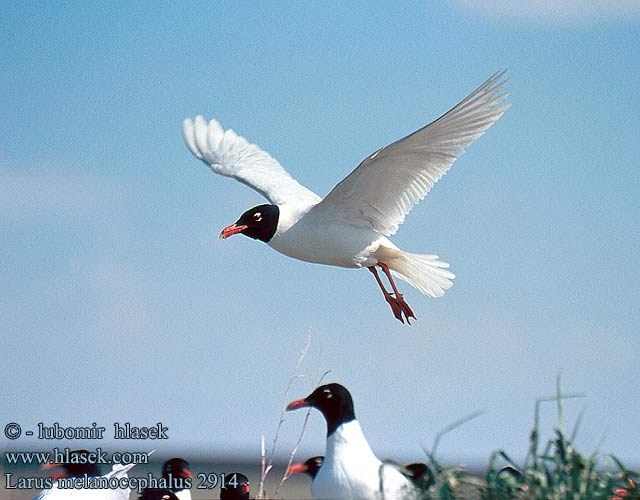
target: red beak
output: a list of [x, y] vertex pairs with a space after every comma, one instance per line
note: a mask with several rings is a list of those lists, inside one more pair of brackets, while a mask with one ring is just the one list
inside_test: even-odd
[[287, 473], [290, 475], [298, 473], [304, 473], [308, 472], [309, 468], [303, 463], [295, 463], [297, 464], [293, 464], [288, 468]]
[[[66, 470], [59, 470], [51, 473], [50, 477], [52, 481], [56, 481], [61, 478], [69, 476]], [[63, 464], [46, 462], [46, 463], [41, 465], [40, 468], [42, 470], [50, 470], [64, 467]]]
[[192, 473], [187, 469], [183, 469], [181, 474], [180, 477], [184, 479], [191, 478], [192, 478]]
[[290, 411], [311, 406], [311, 404], [305, 399], [307, 398], [302, 398], [297, 400], [293, 401], [286, 407], [286, 411]]
[[50, 479], [55, 482], [56, 481], [62, 478], [68, 477], [68, 474], [64, 471], [59, 471], [52, 474], [51, 473]]
[[220, 234], [220, 239], [225, 239], [235, 234], [240, 233], [249, 227], [246, 225], [238, 225], [235, 223], [231, 225], [224, 228]]

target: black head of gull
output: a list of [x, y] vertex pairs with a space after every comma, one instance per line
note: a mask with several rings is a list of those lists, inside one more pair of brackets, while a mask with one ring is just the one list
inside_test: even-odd
[[100, 471], [98, 466], [94, 463], [89, 463], [89, 451], [84, 449], [82, 449], [69, 451], [69, 461], [65, 463], [49, 463], [42, 466], [43, 471], [60, 467], [64, 470], [53, 473], [51, 477], [54, 480], [64, 477], [81, 477], [85, 475], [90, 476], [100, 476]]
[[165, 489], [145, 489], [141, 495], [138, 500], [180, 500], [172, 491]]
[[429, 467], [424, 463], [419, 463], [417, 462], [404, 465], [401, 470], [402, 473], [410, 479], [416, 486], [425, 491], [435, 483], [435, 479], [433, 474]]
[[175, 457], [166, 461], [163, 465], [162, 474], [164, 478], [168, 478], [170, 476], [177, 477], [185, 479], [193, 477], [189, 469], [190, 464], [185, 460], [179, 457]]
[[188, 485], [186, 480], [191, 478], [192, 476], [191, 472], [189, 468], [190, 464], [185, 460], [179, 457], [174, 457], [163, 463], [162, 475], [168, 482], [168, 488], [174, 491], [180, 491], [184, 489], [187, 489]]
[[280, 211], [278, 205], [264, 204], [252, 208], [243, 213], [239, 219], [233, 224], [224, 228], [220, 235], [223, 240], [235, 234], [240, 233], [251, 238], [260, 240], [264, 242], [269, 242], [276, 232], [278, 225]]
[[139, 498], [141, 500], [163, 500], [166, 494], [167, 499], [179, 498], [174, 494], [190, 488], [190, 479], [192, 476], [190, 469], [190, 464], [185, 460], [178, 457], [174, 457], [164, 462], [162, 469], [162, 477], [165, 481], [161, 488], [145, 488]]
[[355, 420], [355, 415], [353, 402], [350, 392], [343, 386], [336, 383], [332, 383], [318, 387], [308, 397], [291, 402], [287, 407], [287, 411], [293, 410], [305, 407], [312, 407], [318, 409], [323, 415], [327, 423], [327, 436], [331, 436], [341, 424]]
[[250, 490], [248, 477], [240, 473], [227, 473], [225, 476], [225, 485], [220, 490], [220, 500], [249, 500]]
[[406, 471], [406, 475], [410, 477], [415, 480], [421, 479], [425, 474], [430, 473], [429, 469], [427, 465], [423, 463], [419, 463], [415, 462], [417, 463], [412, 463], [404, 465], [403, 467]]
[[299, 463], [293, 464], [288, 468], [288, 474], [305, 473], [309, 475], [313, 480], [316, 476], [322, 465], [324, 461], [324, 456], [316, 456], [310, 458], [303, 463]]

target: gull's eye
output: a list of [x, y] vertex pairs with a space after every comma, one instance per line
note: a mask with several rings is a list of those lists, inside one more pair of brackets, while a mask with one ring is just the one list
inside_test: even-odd
[[260, 222], [262, 219], [262, 214], [259, 212], [258, 212], [253, 215], [253, 220], [256, 222]]
[[333, 395], [330, 389], [324, 389], [324, 393], [326, 398], [329, 399], [333, 397]]

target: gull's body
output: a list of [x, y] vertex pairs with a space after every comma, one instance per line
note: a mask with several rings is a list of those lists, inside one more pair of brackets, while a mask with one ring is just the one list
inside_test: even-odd
[[139, 500], [162, 500], [165, 495], [169, 497], [169, 500], [174, 497], [178, 500], [191, 500], [191, 494], [188, 485], [191, 482], [192, 474], [189, 468], [190, 464], [185, 460], [179, 457], [174, 457], [163, 462], [162, 471], [162, 480], [164, 483], [162, 488], [145, 488], [140, 495]]
[[354, 226], [346, 223], [336, 222], [327, 223], [318, 219], [313, 210], [316, 205], [304, 209], [300, 207], [289, 207], [285, 205], [280, 207], [280, 219], [299, 217], [294, 223], [285, 229], [279, 227], [274, 236], [267, 244], [277, 251], [292, 258], [313, 263], [349, 268], [368, 267], [379, 263], [375, 253], [381, 246], [391, 249], [398, 249], [390, 240], [369, 228]]
[[312, 483], [311, 494], [314, 499], [378, 499], [409, 500], [415, 497], [415, 488], [409, 479], [393, 466], [384, 464], [375, 456], [363, 434], [357, 419], [339, 426], [333, 434], [327, 438], [324, 462]]
[[[315, 486], [315, 481], [324, 463], [325, 456], [314, 456], [301, 463], [294, 463], [286, 470], [289, 475], [304, 473], [310, 476], [312, 480], [311, 490], [314, 498], [324, 498], [323, 495], [334, 495], [339, 492], [331, 491], [334, 487], [329, 483], [336, 482], [330, 478], [342, 478], [337, 482], [343, 482], [347, 479], [343, 467], [337, 462], [345, 462], [344, 458], [339, 461], [333, 460], [332, 464], [323, 473], [324, 478]], [[403, 476], [411, 481], [413, 488], [407, 490], [407, 494], [413, 494], [417, 498], [423, 497], [433, 483], [433, 477], [429, 467], [424, 463], [415, 462], [401, 466], [400, 471]], [[377, 479], [379, 485], [381, 461], [371, 459], [372, 454], [369, 450], [359, 454], [364, 458], [362, 462], [356, 466], [356, 478], [363, 478], [370, 475], [371, 465], [375, 465], [378, 469], [378, 477], [363, 482], [367, 483], [360, 488], [371, 489], [370, 485]], [[399, 470], [391, 465], [384, 465], [383, 485], [386, 477], [387, 484], [391, 485], [397, 478], [400, 490], [406, 483], [394, 473]], [[343, 453], [336, 453], [336, 448], [342, 446], [339, 444], [353, 440], [343, 435], [326, 443], [333, 456], [344, 455]], [[361, 430], [354, 427], [352, 431], [345, 429], [342, 434], [354, 433], [361, 434]], [[361, 441], [364, 448], [369, 448], [367, 443], [360, 437], [356, 437], [354, 441]], [[359, 460], [357, 456], [349, 459], [349, 462]], [[370, 470], [360, 470], [361, 466]], [[369, 468], [364, 464], [369, 463]]]
[[[211, 167], [214, 172], [234, 178], [261, 193], [272, 204], [258, 206], [245, 212], [237, 222], [223, 230], [222, 237], [240, 233], [265, 242], [278, 252], [303, 261], [348, 268], [366, 267], [373, 273], [397, 319], [415, 317], [395, 286], [392, 274], [406, 281], [426, 295], [439, 298], [452, 284], [453, 275], [436, 255], [407, 253], [401, 250], [387, 238], [396, 232], [414, 205], [426, 196], [435, 183], [443, 176], [468, 145], [474, 141], [502, 115], [508, 106], [501, 103], [507, 94], [499, 94], [505, 83], [501, 73], [491, 78], [443, 116], [418, 131], [377, 151], [366, 159], [323, 199], [296, 181], [267, 153], [230, 130], [224, 131], [217, 121], [212, 120], [207, 124], [201, 116], [183, 121], [184, 138], [192, 153]], [[376, 265], [382, 269], [391, 283], [394, 294], [387, 292], [378, 275]]]
[[[131, 489], [127, 487], [125, 488], [106, 488], [102, 489], [88, 488], [61, 488], [61, 483], [62, 479], [58, 479], [53, 483], [52, 488], [41, 492], [33, 500], [129, 500]], [[127, 478], [127, 472], [135, 466], [135, 464], [123, 465], [117, 464], [112, 467], [112, 471], [103, 476], [107, 481], [112, 478], [121, 480]], [[80, 476], [79, 480], [84, 479]]]
[[308, 396], [290, 403], [287, 408], [288, 411], [306, 407], [314, 407], [322, 413], [327, 423], [327, 435], [324, 459], [313, 475], [311, 494], [314, 499], [355, 500], [412, 500], [418, 497], [418, 491], [412, 481], [393, 465], [384, 463], [378, 459], [371, 449], [355, 416], [352, 397], [345, 387], [335, 383], [321, 386]]

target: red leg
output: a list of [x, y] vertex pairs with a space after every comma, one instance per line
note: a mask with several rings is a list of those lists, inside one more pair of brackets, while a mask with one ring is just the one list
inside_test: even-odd
[[416, 319], [414, 313], [410, 307], [405, 301], [402, 294], [398, 290], [389, 269], [388, 265], [379, 261], [378, 265], [380, 266], [387, 277], [394, 291], [396, 301], [401, 310], [404, 314], [406, 318], [408, 323], [410, 324], [410, 318]]
[[404, 323], [404, 320], [402, 316], [402, 310], [396, 299], [386, 290], [374, 265], [367, 268], [373, 273], [376, 280], [379, 286], [382, 291], [386, 301], [390, 306], [394, 315], [394, 317]]

